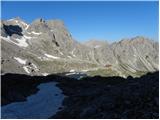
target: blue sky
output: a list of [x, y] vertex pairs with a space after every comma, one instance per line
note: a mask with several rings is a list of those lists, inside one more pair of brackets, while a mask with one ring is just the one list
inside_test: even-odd
[[78, 1], [72, 2], [55, 2], [51, 1], [45, 2], [33, 2], [29, 1], [23, 2], [7, 2], [2, 1], [2, 14], [1, 19], [9, 19], [18, 16], [23, 19], [28, 23], [32, 22], [35, 18], [54, 19], [59, 19], [63, 20], [68, 29], [71, 33], [74, 38], [79, 41], [86, 41], [91, 39], [106, 40], [111, 42], [114, 41], [119, 40], [123, 38], [128, 38], [138, 36], [145, 36], [153, 39], [158, 40], [158, 2], [150, 1], [146, 1], [137, 2], [139, 1], [112, 2], [107, 1], [105, 2], [76, 2]]

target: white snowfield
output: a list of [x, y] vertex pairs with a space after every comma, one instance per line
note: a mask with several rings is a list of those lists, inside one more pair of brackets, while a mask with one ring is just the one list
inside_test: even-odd
[[16, 60], [21, 64], [26, 64], [27, 60], [22, 59], [18, 57], [14, 57], [15, 61]]
[[47, 54], [43, 54], [49, 58], [58, 59], [60, 59], [60, 57], [54, 56]]
[[[12, 40], [9, 36], [5, 37], [0, 36], [0, 38], [8, 42], [15, 44], [20, 47], [27, 47], [28, 45], [28, 43], [27, 43], [25, 38], [23, 37], [19, 38], [21, 39], [16, 38]], [[17, 42], [12, 41], [15, 40]]]
[[46, 119], [56, 114], [59, 110], [59, 109], [57, 108], [62, 107], [62, 103], [64, 99], [65, 96], [62, 93], [61, 89], [60, 89], [56, 86], [56, 82], [51, 82], [47, 83], [44, 83], [39, 85], [38, 88], [40, 89], [37, 94], [32, 95], [27, 98], [27, 101], [21, 102], [17, 102], [6, 105], [1, 107], [1, 117], [2, 119], [6, 118], [11, 119], [15, 118], [18, 119], [24, 119], [22, 118], [29, 119]]

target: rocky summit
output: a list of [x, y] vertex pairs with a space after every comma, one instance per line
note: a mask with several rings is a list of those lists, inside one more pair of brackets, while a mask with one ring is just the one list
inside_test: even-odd
[[159, 70], [158, 63], [159, 56], [158, 55], [159, 47], [158, 42], [149, 39], [141, 36], [138, 36], [133, 38], [120, 40], [119, 42], [110, 43], [103, 41], [92, 40], [85, 43], [80, 43], [73, 39], [72, 35], [70, 34], [62, 20], [45, 20], [41, 18], [35, 20], [30, 24], [28, 24], [19, 17], [13, 19], [5, 20], [1, 20], [1, 47], [2, 53], [1, 58], [2, 74], [9, 73], [15, 73], [33, 75], [46, 75], [54, 73], [61, 73], [73, 71], [80, 72], [84, 72], [88, 75], [93, 76], [97, 75], [108, 76], [119, 76], [126, 77], [130, 75], [134, 77], [134, 76], [138, 76], [148, 72], [153, 72]]

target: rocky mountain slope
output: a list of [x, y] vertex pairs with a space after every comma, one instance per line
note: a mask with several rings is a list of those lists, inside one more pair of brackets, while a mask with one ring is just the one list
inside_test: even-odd
[[138, 74], [142, 72], [149, 72], [158, 70], [158, 53], [159, 49], [158, 42], [153, 41], [143, 37], [137, 37], [130, 39], [126, 39], [110, 44], [106, 42], [92, 41], [85, 43], [80, 43], [74, 40], [72, 36], [66, 28], [64, 24], [61, 20], [47, 20], [39, 19], [35, 20], [30, 24], [25, 23], [24, 21], [19, 18], [13, 18], [15, 19], [5, 20], [7, 21], [1, 20], [1, 46], [2, 54], [1, 58], [2, 74], [7, 73], [21, 73], [33, 75], [45, 75], [53, 73], [59, 73], [71, 71], [80, 71], [87, 72], [85, 71], [93, 72], [104, 69], [112, 75], [126, 76]]

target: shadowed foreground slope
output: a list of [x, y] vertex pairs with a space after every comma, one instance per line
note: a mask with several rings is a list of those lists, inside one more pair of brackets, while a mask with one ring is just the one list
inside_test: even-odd
[[[69, 97], [65, 98], [63, 102], [63, 107], [58, 109], [61, 110], [55, 115], [50, 118], [159, 118], [159, 82], [158, 80], [159, 76], [159, 72], [154, 73], [149, 73], [139, 78], [135, 78], [129, 77], [126, 79], [119, 77], [102, 77], [98, 76], [94, 77], [87, 77], [80, 80], [73, 79], [65, 77], [53, 75], [45, 76], [47, 77], [36, 76], [30, 77], [32, 76], [13, 74], [7, 74], [2, 76], [2, 105], [6, 105], [12, 102], [20, 101], [24, 101], [28, 96], [37, 92], [38, 90], [36, 87], [41, 83], [45, 82], [54, 81], [58, 82], [58, 87], [62, 90], [64, 95]], [[55, 106], [50, 106], [53, 107]]]

